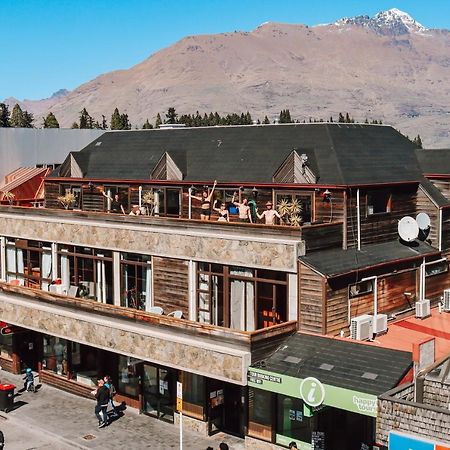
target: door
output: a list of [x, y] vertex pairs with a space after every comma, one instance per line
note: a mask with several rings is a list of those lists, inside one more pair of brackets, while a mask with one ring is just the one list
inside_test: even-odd
[[149, 415], [168, 422], [174, 423], [174, 395], [175, 389], [176, 371], [171, 369], [159, 367], [147, 364], [143, 365], [143, 412]]

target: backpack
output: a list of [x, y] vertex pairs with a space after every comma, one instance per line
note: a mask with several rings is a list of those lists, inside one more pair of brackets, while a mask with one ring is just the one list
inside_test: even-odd
[[111, 383], [109, 383], [109, 384], [110, 397], [113, 398], [116, 394], [117, 392], [113, 384]]

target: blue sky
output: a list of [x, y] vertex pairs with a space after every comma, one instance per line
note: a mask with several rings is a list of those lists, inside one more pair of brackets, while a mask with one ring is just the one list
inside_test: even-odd
[[217, 33], [238, 30], [251, 30], [266, 21], [313, 24], [332, 22], [341, 17], [364, 14], [373, 15], [379, 11], [395, 7], [407, 12], [426, 27], [450, 29], [450, 0], [390, 0], [319, 0], [314, 1], [298, 0], [271, 1], [267, 0], [121, 0], [0, 0], [0, 20], [4, 40], [0, 54], [0, 99], [12, 96], [21, 99], [37, 99], [47, 97], [60, 88], [72, 89], [102, 73], [131, 67], [161, 48], [168, 46], [187, 35]]

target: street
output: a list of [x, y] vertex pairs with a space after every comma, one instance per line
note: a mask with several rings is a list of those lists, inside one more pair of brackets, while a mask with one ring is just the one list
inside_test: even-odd
[[[79, 449], [179, 449], [179, 428], [174, 425], [140, 414], [136, 410], [126, 409], [123, 416], [103, 429], [97, 429], [97, 420], [94, 414], [94, 401], [78, 397], [47, 385], [42, 385], [36, 394], [26, 392], [16, 395], [14, 410], [8, 413], [0, 412], [0, 428], [5, 436], [5, 450], [50, 449], [54, 450]], [[220, 442], [226, 441], [232, 450], [244, 449], [244, 440], [220, 434], [212, 437], [204, 437], [191, 432], [185, 431], [183, 435], [183, 448], [187, 450], [202, 450], [210, 446], [217, 449]], [[17, 386], [16, 393], [23, 386], [22, 377], [1, 371], [0, 376], [1, 383], [12, 383]]]

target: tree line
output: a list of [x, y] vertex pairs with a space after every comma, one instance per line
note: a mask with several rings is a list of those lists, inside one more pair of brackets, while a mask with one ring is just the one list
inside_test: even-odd
[[[330, 116], [328, 120], [309, 117], [308, 121], [305, 119], [301, 122], [292, 118], [289, 108], [281, 110], [277, 118], [271, 122], [266, 114], [262, 121], [258, 120], [254, 121], [250, 112], [235, 113], [220, 115], [217, 111], [201, 114], [198, 110], [194, 113], [178, 115], [174, 107], [170, 107], [162, 120], [161, 114], [157, 113], [155, 124], [149, 123], [148, 117], [141, 128], [146, 129], [158, 128], [164, 124], [183, 124], [188, 127], [200, 127], [282, 123], [335, 123], [355, 123], [355, 119], [348, 113], [339, 113], [337, 118]], [[74, 121], [71, 128], [75, 129], [130, 130], [132, 126], [126, 113], [121, 114], [117, 106], [112, 113], [109, 125], [104, 114], [100, 121], [93, 118], [84, 107], [79, 114], [78, 121]], [[0, 127], [33, 128], [34, 117], [32, 113], [21, 109], [20, 105], [16, 103], [11, 113], [6, 103], [0, 103]], [[59, 128], [59, 122], [53, 113], [49, 112], [46, 117], [42, 119], [42, 128]], [[418, 148], [422, 148], [422, 141], [419, 133], [412, 141]], [[382, 119], [365, 119], [364, 124], [382, 124]]]

